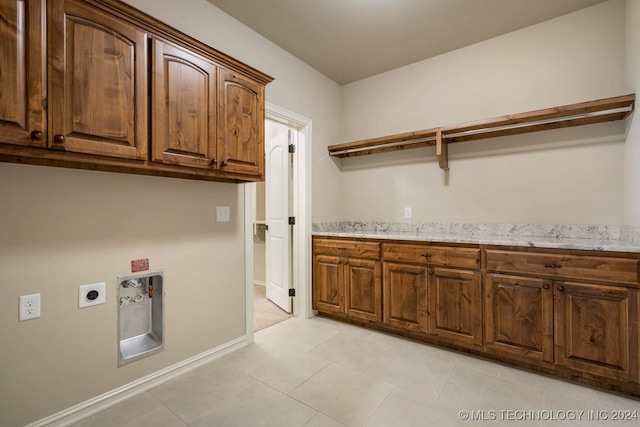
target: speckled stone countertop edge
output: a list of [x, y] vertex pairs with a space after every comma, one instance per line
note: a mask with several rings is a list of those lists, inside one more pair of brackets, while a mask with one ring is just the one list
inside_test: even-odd
[[323, 236], [378, 239], [385, 240], [424, 241], [447, 243], [476, 244], [502, 246], [516, 246], [538, 248], [587, 250], [640, 253], [640, 229], [631, 227], [605, 226], [560, 226], [520, 224], [441, 224], [365, 223], [342, 222], [313, 224], [313, 236]]

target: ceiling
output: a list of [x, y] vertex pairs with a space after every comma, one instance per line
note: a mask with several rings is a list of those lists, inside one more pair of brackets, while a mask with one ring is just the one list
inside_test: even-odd
[[339, 84], [345, 84], [438, 55], [599, 3], [605, 0], [206, 0], [311, 66]]

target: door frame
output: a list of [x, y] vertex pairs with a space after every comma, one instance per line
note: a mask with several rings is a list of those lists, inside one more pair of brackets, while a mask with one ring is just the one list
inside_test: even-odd
[[[265, 119], [271, 120], [285, 124], [297, 130], [300, 136], [296, 143], [293, 169], [292, 214], [296, 219], [292, 235], [293, 250], [292, 255], [293, 270], [291, 279], [296, 288], [296, 296], [293, 301], [293, 316], [309, 319], [313, 314], [311, 307], [311, 166], [312, 120], [267, 102], [265, 102]], [[253, 342], [253, 260], [253, 224], [255, 220], [255, 205], [256, 187], [255, 183], [248, 183], [243, 185], [244, 189], [245, 275], [246, 303], [245, 311], [246, 316], [246, 342]]]

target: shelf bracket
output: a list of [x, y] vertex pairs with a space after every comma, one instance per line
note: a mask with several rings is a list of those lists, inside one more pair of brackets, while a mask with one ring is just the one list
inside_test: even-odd
[[448, 143], [443, 140], [442, 130], [436, 130], [436, 156], [438, 160], [439, 167], [447, 172], [449, 170], [448, 163]]

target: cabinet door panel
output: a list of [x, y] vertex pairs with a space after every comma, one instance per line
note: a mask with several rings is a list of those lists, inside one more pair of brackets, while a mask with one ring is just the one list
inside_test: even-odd
[[217, 67], [213, 63], [198, 55], [187, 51], [170, 43], [154, 38], [153, 43], [153, 71], [152, 84], [154, 90], [152, 94], [153, 116], [152, 160], [165, 163], [206, 168], [215, 168], [216, 154], [216, 121], [215, 114]]
[[45, 98], [44, 92], [46, 70], [43, 45], [43, 35], [44, 3], [40, 0], [0, 0], [0, 143], [5, 143], [28, 146], [46, 146], [46, 125], [44, 104]]
[[67, 151], [134, 159], [147, 159], [147, 87], [146, 34], [137, 28], [76, 0], [51, 2], [50, 13], [50, 49], [49, 56], [51, 69], [50, 90], [51, 123], [49, 135], [49, 146]]
[[346, 305], [347, 313], [350, 317], [359, 318], [365, 320], [378, 321], [382, 321], [381, 290], [381, 269], [380, 262], [368, 260], [348, 259], [345, 267], [346, 269], [345, 273], [347, 298]]
[[458, 343], [465, 344], [482, 345], [481, 273], [477, 272], [439, 268], [435, 268], [429, 275], [429, 332]]
[[317, 255], [314, 257], [313, 274], [313, 309], [326, 313], [341, 314], [345, 314], [345, 302], [343, 272], [343, 266], [340, 258], [329, 256]]
[[219, 165], [222, 171], [235, 173], [264, 176], [264, 89], [261, 85], [234, 72], [221, 68], [220, 73], [218, 113], [219, 131], [218, 143]]
[[555, 299], [556, 363], [594, 374], [621, 380], [638, 380], [637, 364], [629, 364], [630, 354], [637, 355], [638, 350], [637, 323], [638, 310], [637, 303], [637, 291], [619, 287], [568, 282], [560, 282], [555, 285], [554, 294]]
[[541, 279], [489, 274], [486, 278], [485, 286], [486, 292], [486, 340], [488, 348], [497, 352], [506, 352], [529, 359], [553, 363], [553, 294], [550, 281]]
[[417, 332], [427, 332], [427, 276], [425, 267], [390, 263], [384, 262], [383, 267], [384, 274], [383, 287], [383, 319], [386, 324], [402, 329]]

